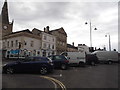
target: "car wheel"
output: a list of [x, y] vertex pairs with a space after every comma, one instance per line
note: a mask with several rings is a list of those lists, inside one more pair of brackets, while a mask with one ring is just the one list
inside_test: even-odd
[[67, 70], [67, 66], [64, 64], [62, 64], [61, 67], [61, 69], [65, 70], [66, 68]]
[[108, 64], [112, 64], [112, 61], [108, 61]]
[[95, 62], [92, 61], [91, 64], [93, 66], [95, 66]]
[[43, 75], [45, 75], [48, 71], [46, 67], [41, 67], [40, 69], [40, 73]]
[[14, 73], [14, 69], [10, 67], [6, 69], [6, 73], [9, 74], [13, 74]]
[[79, 62], [79, 66], [82, 67], [86, 66], [85, 65], [84, 62]]

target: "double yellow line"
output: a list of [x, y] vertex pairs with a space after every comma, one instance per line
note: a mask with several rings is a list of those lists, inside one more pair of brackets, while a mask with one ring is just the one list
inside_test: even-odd
[[[66, 90], [66, 88], [64, 84], [58, 80], [47, 76], [39, 76], [46, 79], [47, 79], [51, 81], [55, 84], [56, 83], [57, 84], [61, 87], [62, 90]], [[57, 86], [55, 85], [55, 90], [57, 89]]]

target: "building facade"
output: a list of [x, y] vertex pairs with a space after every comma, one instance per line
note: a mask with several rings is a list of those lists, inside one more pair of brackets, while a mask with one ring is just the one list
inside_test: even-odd
[[61, 26], [61, 28], [53, 30], [50, 31], [51, 34], [55, 36], [56, 36], [56, 50], [57, 54], [61, 54], [62, 52], [66, 52], [67, 50], [67, 34], [63, 28]]
[[41, 45], [41, 48], [42, 56], [47, 56], [56, 54], [56, 37], [53, 35], [49, 33], [49, 27], [48, 25], [45, 29], [44, 27], [44, 31], [39, 30], [37, 29], [33, 29], [32, 32], [33, 34], [38, 35], [41, 37], [41, 43], [42, 41]]
[[91, 53], [89, 51], [89, 47], [87, 45], [83, 44], [78, 44], [78, 51], [81, 52], [86, 52], [87, 54]]
[[40, 56], [41, 54], [41, 38], [38, 36], [33, 35], [28, 29], [27, 30], [23, 30], [18, 32], [15, 32], [9, 35], [3, 37], [3, 47], [2, 47], [4, 51], [5, 56], [4, 54], [3, 56], [8, 58], [17, 57], [15, 58], [20, 57], [35, 56]]
[[75, 45], [67, 44], [67, 52], [78, 52], [78, 47], [73, 46]]

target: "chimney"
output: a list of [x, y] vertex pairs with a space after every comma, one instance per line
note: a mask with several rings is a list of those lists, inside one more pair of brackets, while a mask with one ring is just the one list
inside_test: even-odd
[[48, 34], [49, 30], [49, 26], [46, 27], [46, 31]]
[[74, 42], [72, 44], [74, 47]]
[[82, 46], [82, 44], [78, 44], [78, 46]]
[[44, 33], [45, 31], [45, 26], [44, 28]]
[[46, 29], [44, 26], [44, 32], [48, 33], [49, 31], [49, 26], [46, 26]]
[[84, 43], [83, 46], [86, 46]]

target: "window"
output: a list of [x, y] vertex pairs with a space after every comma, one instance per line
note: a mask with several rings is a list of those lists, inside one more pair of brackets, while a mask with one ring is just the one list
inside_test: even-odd
[[47, 38], [44, 34], [44, 40], [48, 39]]
[[53, 41], [54, 43], [54, 39], [53, 37]]
[[9, 40], [7, 43], [7, 47], [9, 48]]
[[3, 47], [5, 47], [5, 42], [3, 42]]
[[50, 49], [50, 45], [49, 43], [48, 49]]
[[63, 47], [65, 45], [64, 41], [63, 43]]
[[54, 45], [52, 45], [52, 49], [54, 49]]
[[43, 43], [43, 48], [46, 48], [46, 43]]
[[31, 45], [29, 46], [33, 47], [34, 45], [34, 41], [31, 41]]
[[54, 59], [56, 60], [60, 60], [63, 59], [59, 56], [55, 56]]
[[11, 47], [13, 47], [13, 41], [11, 41]]
[[18, 44], [18, 40], [15, 41], [15, 45], [17, 48]]
[[24, 41], [24, 45], [27, 45], [27, 43], [28, 42]]
[[52, 55], [54, 55], [54, 51], [53, 50]]
[[40, 51], [38, 51], [37, 54], [40, 55]]

